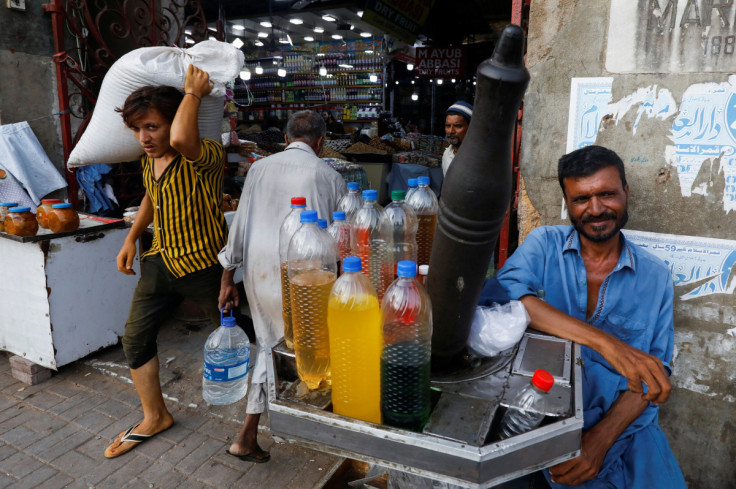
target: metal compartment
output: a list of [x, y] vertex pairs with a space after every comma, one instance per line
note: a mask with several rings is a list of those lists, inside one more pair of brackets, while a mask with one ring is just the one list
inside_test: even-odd
[[[329, 392], [303, 394], [296, 372], [294, 353], [281, 342], [267, 352], [270, 426], [273, 434], [287, 441], [320, 451], [373, 463], [433, 480], [474, 488], [487, 488], [555, 464], [579, 455], [583, 420], [579, 346], [565, 340], [530, 331], [526, 333], [518, 348], [504, 353], [489, 366], [482, 364], [480, 374], [465, 373], [454, 379], [433, 379], [435, 402], [430, 418], [422, 434], [348, 418], [331, 412]], [[550, 393], [550, 403], [542, 426], [530, 432], [499, 442], [496, 437], [498, 424], [511, 399], [527, 383], [535, 368], [546, 368], [557, 380]]]

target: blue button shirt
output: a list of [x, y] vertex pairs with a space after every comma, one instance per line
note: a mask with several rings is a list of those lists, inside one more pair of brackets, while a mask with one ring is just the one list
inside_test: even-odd
[[[591, 317], [587, 317], [587, 274], [580, 250], [579, 234], [570, 226], [544, 226], [533, 230], [497, 274], [498, 279], [511, 298], [517, 300], [526, 295], [540, 296], [542, 290], [544, 300], [562, 312], [588, 323], [643, 351], [658, 357], [670, 374], [674, 340], [673, 317], [673, 287], [669, 270], [663, 262], [622, 237], [622, 252], [614, 269], [604, 280], [600, 288], [597, 303]], [[584, 360], [582, 381], [583, 389], [584, 430], [588, 430], [600, 421], [621, 393], [627, 389], [627, 379], [621, 375], [596, 351], [583, 346], [581, 352]], [[675, 470], [682, 477], [674, 457], [669, 450], [665, 436], [658, 427], [658, 407], [651, 402], [639, 417], [626, 428], [618, 441], [629, 440], [625, 446], [617, 442], [609, 452], [599, 478], [612, 466], [614, 456], [619, 457], [628, 450], [634, 434], [653, 426], [655, 433], [641, 439], [654, 437], [659, 447], [664, 442], [669, 454], [657, 470]], [[625, 487], [647, 487], [636, 485], [628, 485]], [[681, 487], [656, 485], [651, 487]], [[615, 463], [621, 469], [621, 460]]]

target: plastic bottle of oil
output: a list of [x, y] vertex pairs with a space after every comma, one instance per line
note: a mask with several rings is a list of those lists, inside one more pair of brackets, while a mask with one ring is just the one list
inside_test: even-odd
[[337, 280], [331, 290], [328, 308], [328, 318], [332, 383], [332, 401], [334, 413], [365, 421], [381, 423], [380, 398], [380, 359], [383, 341], [379, 304], [375, 290], [366, 276], [361, 273], [361, 262], [359, 257], [350, 256], [343, 259], [343, 274]]
[[293, 334], [291, 308], [291, 304], [289, 290], [289, 281], [287, 269], [287, 256], [289, 243], [293, 235], [300, 226], [300, 213], [306, 209], [306, 197], [293, 197], [291, 200], [291, 210], [283, 220], [280, 228], [279, 237], [279, 248], [282, 294], [282, 314], [284, 325], [284, 336], [287, 347], [293, 349]]
[[393, 280], [394, 274], [392, 226], [388, 216], [382, 206], [377, 203], [378, 194], [376, 190], [364, 190], [363, 195], [363, 205], [355, 214], [351, 221], [351, 247], [353, 255], [361, 257], [363, 273], [369, 277], [378, 295], [380, 301], [386, 289]]
[[417, 178], [418, 187], [409, 197], [407, 203], [414, 209], [418, 219], [417, 241], [418, 249], [418, 254], [417, 265], [429, 264], [430, 256], [432, 248], [439, 207], [437, 198], [433, 190], [429, 188], [430, 178], [425, 176], [421, 176]]
[[317, 228], [317, 211], [303, 211], [300, 215], [301, 226], [291, 239], [288, 250], [288, 271], [297, 371], [300, 378], [310, 390], [320, 389], [331, 385], [330, 373], [329, 340], [327, 321], [328, 299], [337, 275], [337, 264], [336, 247], [332, 238], [327, 232]]

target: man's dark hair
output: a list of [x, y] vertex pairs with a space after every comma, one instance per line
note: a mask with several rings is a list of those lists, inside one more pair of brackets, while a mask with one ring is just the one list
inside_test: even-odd
[[173, 122], [176, 113], [184, 95], [174, 87], [166, 86], [145, 86], [136, 90], [127, 97], [122, 108], [116, 108], [115, 110], [121, 113], [124, 121], [128, 127], [138, 116], [151, 109], [156, 109], [169, 123]]
[[623, 188], [627, 185], [623, 161], [615, 152], [601, 146], [590, 145], [571, 152], [561, 157], [558, 162], [558, 179], [564, 196], [565, 192], [564, 179], [569, 177], [576, 178], [589, 176], [604, 168], [613, 166], [618, 169]]
[[286, 134], [290, 141], [302, 140], [309, 144], [326, 135], [326, 125], [324, 119], [316, 112], [309, 110], [303, 110], [293, 114], [288, 121], [286, 128]]

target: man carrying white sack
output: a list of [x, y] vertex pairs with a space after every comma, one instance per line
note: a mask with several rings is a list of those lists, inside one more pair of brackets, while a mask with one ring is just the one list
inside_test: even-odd
[[255, 162], [248, 172], [238, 208], [229, 233], [227, 245], [218, 256], [224, 268], [219, 304], [229, 309], [238, 305], [238, 296], [233, 280], [236, 268], [242, 265], [244, 285], [254, 324], [258, 348], [258, 354], [248, 387], [246, 415], [244, 425], [227, 452], [245, 461], [258, 463], [267, 461], [271, 456], [259, 447], [257, 440], [259, 418], [266, 406], [266, 365], [265, 350], [284, 335], [282, 308], [279, 248], [279, 232], [282, 221], [291, 210], [290, 199], [299, 196], [306, 197], [308, 208], [318, 211], [319, 216], [329, 219], [337, 208], [337, 201], [347, 191], [344, 179], [318, 157], [326, 134], [325, 122], [318, 113], [311, 111], [299, 111], [292, 115], [286, 126], [286, 150]]
[[126, 125], [135, 135], [145, 152], [141, 159], [146, 192], [135, 220], [117, 257], [117, 266], [122, 273], [134, 275], [132, 267], [136, 252], [136, 242], [149, 224], [154, 223], [154, 237], [152, 248], [141, 257], [141, 276], [134, 294], [122, 342], [125, 355], [131, 370], [131, 375], [143, 409], [143, 420], [118, 436], [104, 452], [105, 457], [113, 458], [128, 452], [138, 444], [169, 428], [175, 422], [165, 406], [160, 385], [156, 338], [161, 325], [179, 303], [186, 298], [198, 304], [216, 328], [219, 324], [218, 297], [222, 270], [216, 255], [225, 244], [227, 228], [221, 206], [223, 174], [223, 150], [220, 143], [209, 139], [199, 139], [198, 116], [201, 99], [212, 91], [208, 73], [190, 65], [186, 75], [183, 94], [173, 87], [143, 87], [131, 93], [120, 111]]

